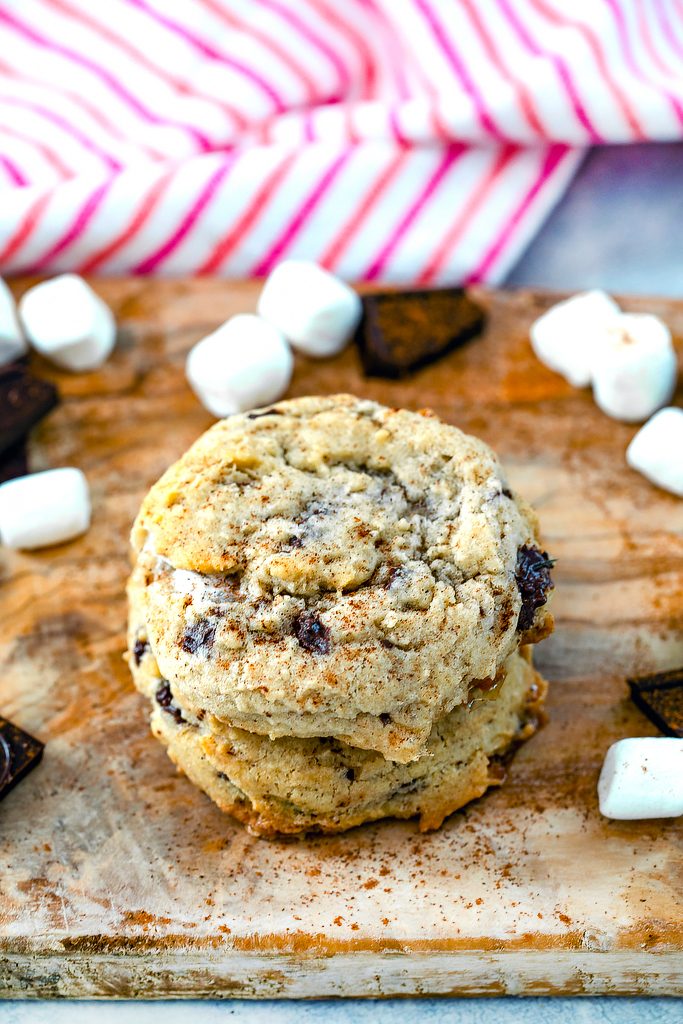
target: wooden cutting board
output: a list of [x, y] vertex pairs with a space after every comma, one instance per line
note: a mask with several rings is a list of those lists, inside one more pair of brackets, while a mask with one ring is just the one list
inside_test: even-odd
[[[659, 491], [626, 467], [623, 453], [635, 429], [601, 416], [587, 391], [575, 391], [534, 359], [528, 343], [528, 326], [551, 299], [527, 293], [483, 295], [491, 316], [485, 336], [401, 384], [363, 378], [355, 349], [328, 363], [298, 360], [291, 395], [345, 391], [416, 409], [424, 406], [496, 446], [514, 484], [537, 505], [549, 550], [557, 557], [556, 632], [538, 651], [538, 664], [551, 681], [549, 725], [518, 754], [508, 784], [455, 815], [436, 833], [419, 835], [413, 822], [370, 825], [338, 837], [272, 842], [252, 838], [179, 775], [148, 731], [146, 705], [133, 689], [123, 659], [128, 530], [144, 491], [211, 422], [184, 382], [183, 362], [190, 345], [231, 314], [255, 308], [256, 287], [215, 281], [149, 283], [133, 280], [97, 284], [117, 313], [121, 329], [117, 353], [99, 373], [70, 376], [39, 366], [61, 389], [64, 401], [31, 442], [34, 467], [82, 466], [92, 485], [95, 519], [86, 537], [40, 553], [0, 553], [0, 711], [47, 742], [43, 764], [0, 804], [0, 996], [329, 996], [443, 994], [644, 993], [683, 994], [683, 821], [609, 823], [597, 813], [596, 780], [604, 753], [613, 739], [655, 731], [627, 699], [625, 675], [683, 664], [683, 502]], [[683, 302], [628, 300], [625, 308], [660, 313], [670, 324], [683, 357]]]

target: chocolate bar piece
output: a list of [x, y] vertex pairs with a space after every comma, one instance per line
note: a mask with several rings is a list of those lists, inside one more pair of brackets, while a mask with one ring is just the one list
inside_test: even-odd
[[363, 315], [356, 337], [365, 373], [372, 376], [399, 378], [433, 361], [482, 331], [485, 320], [484, 312], [461, 288], [379, 293], [363, 297]]
[[44, 744], [28, 734], [0, 715], [0, 800], [38, 764], [43, 756]]
[[28, 372], [24, 364], [17, 362], [0, 368], [0, 454], [10, 448], [55, 407], [58, 401], [57, 389], [51, 383], [35, 377]]
[[15, 443], [0, 455], [0, 484], [11, 479], [28, 474], [28, 455], [26, 445], [23, 438]]
[[627, 680], [631, 693], [631, 698], [641, 711], [665, 734], [683, 739], [683, 666], [682, 668]]

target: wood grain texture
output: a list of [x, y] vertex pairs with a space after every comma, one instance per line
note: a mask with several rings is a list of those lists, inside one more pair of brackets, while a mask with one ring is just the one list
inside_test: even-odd
[[[251, 837], [178, 774], [148, 731], [146, 709], [123, 664], [127, 533], [144, 491], [211, 421], [184, 383], [183, 362], [190, 345], [232, 313], [254, 309], [256, 288], [216, 281], [148, 283], [137, 280], [97, 284], [118, 315], [121, 337], [113, 359], [99, 372], [72, 377], [35, 365], [59, 385], [65, 400], [31, 439], [33, 469], [74, 464], [86, 471], [94, 495], [94, 525], [83, 539], [40, 553], [0, 553], [0, 707], [5, 715], [47, 742], [43, 764], [0, 805], [0, 996], [226, 995], [285, 996], [615, 992], [683, 994], [683, 835], [680, 821], [608, 823], [597, 811], [596, 779], [605, 751], [613, 739], [655, 732], [629, 701], [624, 676], [683, 664], [683, 502], [657, 490], [625, 466], [624, 451], [636, 428], [609, 421], [595, 408], [588, 393], [574, 390], [535, 361], [527, 340], [529, 323], [551, 299], [526, 293], [483, 295], [491, 317], [487, 335], [402, 383], [364, 379], [354, 349], [329, 363], [298, 360], [290, 395], [349, 391], [393, 405], [426, 407], [493, 444], [507, 465], [512, 483], [538, 506], [548, 550], [557, 557], [556, 632], [538, 651], [538, 665], [552, 682], [549, 725], [519, 753], [507, 785], [450, 818], [439, 832], [419, 836], [413, 823], [381, 823], [335, 837], [273, 843]], [[624, 305], [664, 315], [682, 347], [683, 304], [641, 300]]]

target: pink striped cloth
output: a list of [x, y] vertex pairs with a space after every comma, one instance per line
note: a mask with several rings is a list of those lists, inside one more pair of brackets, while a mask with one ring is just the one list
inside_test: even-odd
[[339, 0], [0, 0], [0, 272], [77, 270], [97, 273], [264, 275], [284, 256], [310, 257], [347, 278], [401, 282], [499, 281], [564, 191], [588, 145], [606, 142], [678, 139], [683, 133], [683, 0]]

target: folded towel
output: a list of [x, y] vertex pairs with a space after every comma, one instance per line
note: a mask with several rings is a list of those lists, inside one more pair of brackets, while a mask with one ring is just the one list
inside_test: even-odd
[[683, 123], [683, 3], [679, 0], [425, 0], [106, 0], [0, 0], [0, 273], [74, 271], [101, 273], [263, 275], [286, 256], [308, 257], [350, 279], [423, 283], [500, 281], [561, 195], [588, 145], [681, 138]]

